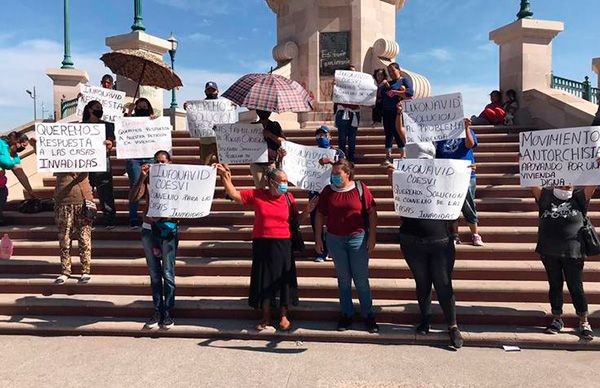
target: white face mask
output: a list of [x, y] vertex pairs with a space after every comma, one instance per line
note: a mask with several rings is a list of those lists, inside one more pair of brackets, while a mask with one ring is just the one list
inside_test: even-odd
[[571, 190], [564, 190], [556, 188], [553, 189], [553, 194], [559, 199], [565, 201], [566, 201], [572, 198], [573, 194], [573, 191]]

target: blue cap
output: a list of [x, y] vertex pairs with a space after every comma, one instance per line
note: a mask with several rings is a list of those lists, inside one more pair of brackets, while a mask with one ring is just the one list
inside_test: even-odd
[[330, 130], [328, 126], [322, 125], [316, 130], [316, 134], [323, 133], [327, 134], [328, 132], [329, 134]]
[[212, 81], [208, 82], [207, 82], [205, 86], [205, 90], [210, 89], [218, 90], [218, 87], [216, 83]]

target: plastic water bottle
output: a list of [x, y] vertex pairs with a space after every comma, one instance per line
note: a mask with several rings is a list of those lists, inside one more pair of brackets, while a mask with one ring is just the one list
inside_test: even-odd
[[13, 253], [14, 246], [12, 241], [9, 237], [8, 234], [4, 234], [4, 235], [0, 241], [0, 259], [10, 259]]

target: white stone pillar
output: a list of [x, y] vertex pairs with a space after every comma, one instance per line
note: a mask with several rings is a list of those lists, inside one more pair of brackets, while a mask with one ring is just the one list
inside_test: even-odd
[[46, 73], [53, 81], [53, 104], [54, 116], [56, 120], [64, 119], [61, 116], [61, 102], [63, 101], [75, 99], [80, 91], [81, 84], [85, 84], [89, 81], [89, 77], [86, 71], [75, 69], [63, 69], [58, 68], [54, 69], [48, 69]]

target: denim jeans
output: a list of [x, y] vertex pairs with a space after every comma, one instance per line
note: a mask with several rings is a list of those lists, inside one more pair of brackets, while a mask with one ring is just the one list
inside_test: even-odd
[[[328, 256], [328, 252], [326, 238], [326, 232], [324, 227], [322, 231], [323, 253], [318, 255], [317, 257], [320, 257], [324, 259]], [[311, 226], [314, 234], [316, 237], [316, 218], [317, 208], [310, 213]]]
[[[175, 266], [176, 254], [178, 246], [178, 238], [176, 233], [174, 238], [167, 240], [161, 239], [154, 236], [151, 230], [142, 227], [142, 242], [145, 254], [151, 282], [152, 295], [154, 310], [160, 314], [171, 313], [175, 303]], [[162, 257], [155, 256], [155, 250], [160, 251]]]
[[401, 247], [403, 255], [415, 279], [417, 299], [423, 320], [429, 322], [431, 317], [432, 284], [435, 288], [436, 292], [441, 307], [444, 313], [448, 326], [456, 325], [456, 317], [455, 298], [452, 285], [452, 275], [455, 259], [455, 250], [454, 243], [451, 239], [448, 243], [416, 244], [403, 244]]
[[[338, 148], [347, 155], [348, 160], [355, 162], [355, 155], [356, 139], [358, 127], [354, 127], [351, 125], [355, 114], [357, 115], [357, 121], [360, 121], [360, 114], [358, 113], [350, 112], [348, 121], [343, 119], [344, 111], [337, 111], [335, 118], [335, 124], [338, 130]], [[348, 148], [346, 151], [346, 144]]]
[[579, 316], [588, 314], [588, 306], [583, 287], [582, 276], [584, 265], [584, 258], [566, 258], [543, 256], [542, 261], [546, 270], [549, 284], [549, 297], [553, 315], [561, 315], [563, 312], [563, 287], [565, 280], [576, 312]]
[[465, 219], [468, 224], [475, 225], [478, 223], [478, 219], [476, 207], [475, 203], [476, 183], [476, 178], [472, 177], [470, 181], [470, 186], [464, 203], [462, 209], [462, 213]]
[[399, 150], [402, 150], [404, 148], [404, 144], [401, 139], [396, 129], [396, 124], [397, 112], [393, 110], [383, 110], [383, 123], [385, 135], [385, 143], [386, 151], [392, 149], [394, 140], [397, 145]]
[[367, 235], [364, 233], [348, 236], [338, 236], [328, 233], [326, 238], [328, 247], [334, 259], [339, 291], [339, 296], [342, 313], [347, 316], [354, 316], [354, 307], [352, 299], [352, 281], [354, 281], [360, 303], [361, 313], [364, 317], [373, 314], [372, 296], [369, 281], [369, 273], [368, 264], [369, 260], [367, 246]]
[[[128, 159], [126, 163], [126, 169], [128, 176], [130, 190], [137, 184], [141, 174], [141, 167], [145, 164], [151, 163], [154, 161], [151, 159]], [[129, 218], [131, 226], [135, 226], [139, 225], [139, 218], [138, 214], [139, 208], [139, 203], [135, 203], [129, 202]]]

